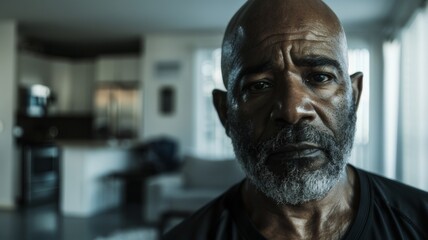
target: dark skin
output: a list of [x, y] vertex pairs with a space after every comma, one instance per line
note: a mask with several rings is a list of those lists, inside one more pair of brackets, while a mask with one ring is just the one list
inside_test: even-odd
[[352, 170], [348, 169], [346, 179], [342, 179], [329, 193], [325, 198], [299, 205], [280, 205], [273, 204], [271, 200], [260, 193], [252, 186], [250, 182], [246, 181], [242, 193], [247, 214], [261, 234], [268, 239], [339, 239], [344, 235], [350, 224], [354, 216], [357, 203], [353, 198], [354, 194], [352, 189], [356, 188], [355, 176]]
[[[333, 136], [339, 135], [338, 124], [335, 113], [342, 110], [346, 104], [354, 104], [358, 107], [362, 86], [362, 72], [349, 76], [347, 72], [347, 46], [342, 27], [333, 12], [319, 0], [257, 0], [247, 2], [246, 6], [233, 18], [226, 33], [223, 48], [223, 76], [228, 92], [214, 90], [213, 94], [215, 106], [228, 135], [231, 127], [229, 123], [231, 116], [240, 123], [251, 126], [251, 135], [254, 141], [263, 140], [275, 135], [283, 124], [297, 124], [303, 121]], [[283, 204], [279, 205], [259, 191], [247, 179], [242, 190], [242, 196], [247, 214], [260, 233], [268, 239], [338, 239], [345, 234], [356, 212], [358, 201], [358, 183], [354, 171], [348, 167], [343, 176], [324, 198], [295, 205]], [[293, 150], [285, 156], [313, 157], [313, 162], [308, 166], [308, 170], [314, 170], [329, 159], [318, 157], [319, 152], [306, 153], [298, 150]]]

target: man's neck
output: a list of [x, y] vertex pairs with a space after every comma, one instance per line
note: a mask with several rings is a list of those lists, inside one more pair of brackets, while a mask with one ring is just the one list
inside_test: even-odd
[[329, 192], [323, 199], [311, 201], [300, 205], [279, 205], [269, 198], [260, 192], [247, 180], [242, 190], [242, 194], [246, 212], [257, 229], [268, 239], [338, 239], [345, 234], [355, 214], [358, 207], [358, 183], [356, 175], [353, 169], [348, 166], [342, 179]]

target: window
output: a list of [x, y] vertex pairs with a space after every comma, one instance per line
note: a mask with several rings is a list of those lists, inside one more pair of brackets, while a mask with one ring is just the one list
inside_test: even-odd
[[[399, 72], [398, 94], [395, 97], [399, 100], [398, 104], [387, 102], [384, 103], [390, 108], [398, 108], [397, 141], [393, 146], [396, 146], [397, 170], [398, 179], [413, 186], [426, 190], [428, 190], [428, 175], [426, 171], [428, 168], [428, 129], [427, 125], [428, 119], [428, 95], [426, 92], [428, 88], [427, 80], [428, 70], [428, 5], [422, 9], [418, 10], [413, 18], [400, 34], [397, 40], [401, 42], [401, 46], [400, 53], [395, 54], [400, 65]], [[390, 79], [385, 79], [385, 85], [389, 84]], [[390, 151], [396, 151], [392, 147]], [[397, 74], [397, 71], [392, 72]]]
[[196, 76], [196, 110], [196, 135], [195, 137], [196, 155], [212, 159], [229, 158], [233, 158], [234, 156], [232, 145], [230, 140], [227, 136], [223, 127], [218, 118], [217, 113], [213, 105], [212, 95], [212, 91], [214, 88], [225, 90], [222, 79], [221, 72], [221, 49], [201, 49], [196, 52], [196, 67], [197, 71]]
[[[215, 109], [212, 102], [212, 90], [215, 88], [225, 90], [222, 81], [220, 61], [221, 53], [221, 49], [201, 49], [196, 52], [196, 100], [196, 132], [195, 137], [196, 155], [211, 158], [222, 158], [234, 156], [232, 145], [230, 139], [226, 136], [225, 131], [219, 120]], [[369, 63], [369, 51], [366, 49], [353, 49], [349, 51], [349, 73], [360, 71], [364, 72], [364, 92], [363, 90], [358, 113], [357, 126], [357, 130], [354, 147], [351, 158], [351, 163], [363, 167], [368, 158], [369, 126]]]
[[369, 160], [369, 153], [368, 149], [369, 139], [369, 105], [370, 97], [369, 99], [370, 85], [370, 55], [368, 49], [351, 49], [348, 51], [349, 67], [349, 73], [352, 74], [359, 71], [363, 72], [364, 76], [364, 80], [363, 89], [361, 97], [357, 114], [356, 132], [354, 141], [354, 145], [350, 159], [350, 163], [362, 168], [368, 169], [370, 165]]

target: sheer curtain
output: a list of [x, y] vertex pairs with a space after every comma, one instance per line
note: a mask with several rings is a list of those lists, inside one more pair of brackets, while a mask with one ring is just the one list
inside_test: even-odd
[[[418, 11], [407, 27], [401, 33], [396, 43], [389, 43], [385, 45], [385, 56], [397, 59], [385, 66], [386, 72], [386, 77], [384, 82], [386, 93], [389, 94], [389, 99], [385, 99], [385, 109], [390, 109], [389, 114], [385, 115], [386, 128], [385, 131], [385, 137], [386, 151], [384, 155], [392, 159], [387, 159], [390, 167], [396, 163], [395, 173], [397, 178], [406, 183], [428, 191], [428, 91], [428, 46], [428, 10], [426, 8]], [[399, 68], [396, 67], [398, 61], [400, 61]], [[395, 170], [390, 168], [391, 173]], [[386, 64], [388, 64], [388, 60], [386, 57]], [[395, 79], [399, 75], [399, 80]], [[394, 123], [394, 119], [399, 119]], [[392, 158], [396, 155], [396, 160]]]
[[384, 62], [384, 76], [385, 82], [383, 90], [384, 90], [383, 94], [384, 98], [383, 101], [385, 104], [383, 111], [385, 121], [383, 130], [384, 150], [384, 172], [385, 176], [393, 179], [397, 179], [397, 155], [398, 125], [399, 107], [400, 71], [400, 50], [401, 46], [400, 42], [395, 40], [390, 42], [385, 42], [383, 46]]
[[348, 50], [349, 66], [348, 70], [350, 74], [360, 71], [364, 73], [364, 80], [363, 89], [357, 114], [356, 131], [352, 152], [350, 157], [349, 162], [355, 166], [360, 167], [364, 169], [370, 169], [369, 146], [369, 111], [370, 95], [369, 97], [370, 89], [370, 53], [368, 49], [362, 48], [357, 48]]
[[217, 113], [213, 105], [212, 94], [213, 88], [225, 90], [222, 79], [221, 72], [221, 48], [215, 49], [198, 49], [195, 54], [196, 77], [195, 92], [196, 105], [195, 109], [196, 115], [195, 124], [195, 155], [201, 157], [212, 160], [216, 160], [235, 157], [231, 141], [227, 136], [223, 127], [219, 120]]

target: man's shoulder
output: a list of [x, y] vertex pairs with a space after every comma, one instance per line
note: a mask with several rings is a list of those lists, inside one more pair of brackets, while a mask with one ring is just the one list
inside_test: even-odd
[[385, 224], [385, 223], [399, 232], [402, 231], [408, 231], [413, 232], [417, 237], [419, 233], [424, 236], [428, 236], [428, 232], [425, 229], [425, 222], [428, 217], [428, 192], [416, 188], [391, 179], [361, 170], [358, 170], [360, 176], [367, 178], [369, 186], [361, 186], [362, 188], [366, 187], [370, 187], [373, 201], [372, 210], [373, 224], [376, 225], [379, 223]]
[[239, 184], [236, 184], [227, 191], [200, 209], [191, 216], [184, 220], [163, 236], [162, 240], [175, 240], [184, 239], [188, 240], [195, 239], [210, 239], [213, 235], [220, 235], [228, 233], [221, 232], [221, 230], [225, 230], [223, 226], [229, 226], [233, 224], [231, 213], [229, 209], [230, 201], [231, 197], [237, 197], [239, 192]]
[[385, 200], [389, 203], [395, 205], [398, 203], [414, 203], [419, 202], [428, 204], [428, 192], [422, 190], [405, 184], [398, 181], [387, 178], [382, 176], [359, 169], [357, 169], [360, 175], [365, 175], [370, 182], [373, 188], [373, 192], [375, 196], [381, 198]]

